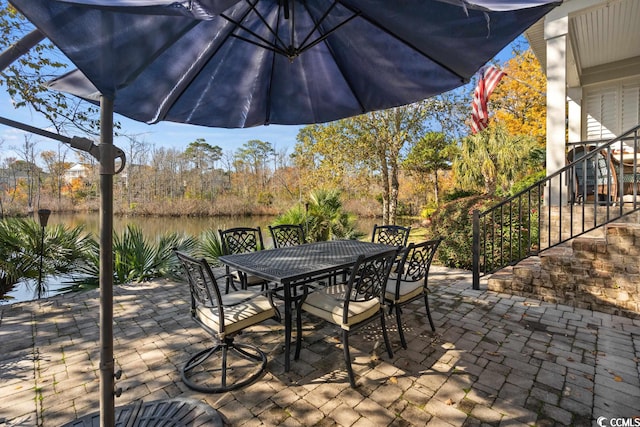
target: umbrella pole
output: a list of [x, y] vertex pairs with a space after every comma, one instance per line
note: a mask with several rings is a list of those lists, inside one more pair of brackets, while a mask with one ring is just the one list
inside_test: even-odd
[[100, 188], [101, 198], [100, 221], [100, 342], [101, 349], [100, 358], [100, 390], [101, 394], [100, 407], [101, 426], [115, 426], [115, 402], [113, 340], [113, 203], [113, 176], [115, 172], [113, 144], [113, 101], [101, 95], [100, 102], [101, 110], [100, 149]]

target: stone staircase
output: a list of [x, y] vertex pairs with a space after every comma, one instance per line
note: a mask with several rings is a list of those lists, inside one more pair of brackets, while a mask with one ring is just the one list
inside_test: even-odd
[[604, 224], [600, 233], [577, 237], [566, 243], [540, 252], [538, 256], [528, 258], [515, 265], [499, 271], [490, 276], [488, 280], [488, 290], [530, 297], [553, 303], [560, 303], [587, 309], [634, 318], [640, 318], [640, 223], [621, 223]]

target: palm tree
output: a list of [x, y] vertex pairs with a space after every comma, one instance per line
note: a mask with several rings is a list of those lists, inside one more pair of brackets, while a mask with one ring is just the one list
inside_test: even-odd
[[217, 231], [213, 229], [208, 229], [201, 234], [199, 240], [199, 245], [195, 251], [195, 255], [206, 259], [211, 265], [219, 265], [218, 257], [223, 255], [222, 243]]
[[311, 241], [315, 241], [337, 239], [354, 239], [362, 236], [355, 228], [355, 217], [342, 209], [342, 202], [340, 199], [340, 192], [337, 190], [314, 190], [309, 197], [309, 208], [307, 213], [308, 231], [308, 236]]
[[[169, 233], [159, 236], [154, 240], [149, 240], [144, 236], [140, 227], [133, 225], [128, 225], [121, 235], [114, 233], [113, 241], [113, 252], [114, 284], [120, 284], [134, 282], [143, 282], [155, 278], [166, 276], [175, 276], [180, 273], [178, 261], [173, 252], [174, 248], [187, 252], [193, 251], [197, 245], [197, 240], [193, 237], [178, 233]], [[81, 271], [89, 277], [88, 281], [98, 282], [99, 276], [99, 259], [98, 248], [96, 244], [89, 262]]]
[[466, 189], [472, 189], [483, 188], [485, 194], [494, 195], [499, 187], [506, 194], [514, 182], [528, 172], [529, 160], [532, 155], [536, 153], [536, 142], [533, 138], [523, 135], [510, 135], [503, 126], [490, 126], [483, 131], [463, 139], [459, 155], [454, 162], [453, 168], [459, 183]]
[[58, 224], [43, 229], [34, 219], [19, 219], [12, 218], [0, 220], [0, 292], [5, 293], [16, 283], [23, 280], [35, 283], [40, 275], [40, 260], [42, 255], [42, 277], [67, 274], [80, 269], [91, 256], [95, 243], [90, 234], [86, 234], [82, 226], [71, 228]]
[[350, 214], [344, 211], [342, 203], [340, 199], [340, 192], [336, 190], [315, 190], [310, 195], [309, 202], [303, 206], [299, 204], [295, 206], [274, 221], [274, 225], [290, 223], [291, 224], [302, 224], [305, 229], [306, 236], [308, 241], [324, 241], [332, 239], [352, 239], [361, 237], [362, 234], [357, 231], [355, 227], [355, 218]]

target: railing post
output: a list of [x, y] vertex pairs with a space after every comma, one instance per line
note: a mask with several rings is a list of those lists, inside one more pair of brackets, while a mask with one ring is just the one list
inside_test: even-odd
[[473, 232], [472, 243], [472, 288], [475, 290], [479, 290], [480, 274], [480, 229], [480, 211], [476, 209], [473, 212], [472, 228]]

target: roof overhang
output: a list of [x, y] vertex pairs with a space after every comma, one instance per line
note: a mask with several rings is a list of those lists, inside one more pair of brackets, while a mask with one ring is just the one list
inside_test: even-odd
[[555, 9], [528, 29], [525, 34], [534, 53], [546, 72], [546, 40], [553, 35], [548, 30], [556, 20], [568, 19], [567, 32], [568, 39], [567, 54], [567, 82], [569, 87], [583, 86], [609, 80], [640, 74], [640, 0], [565, 0], [563, 4]]

